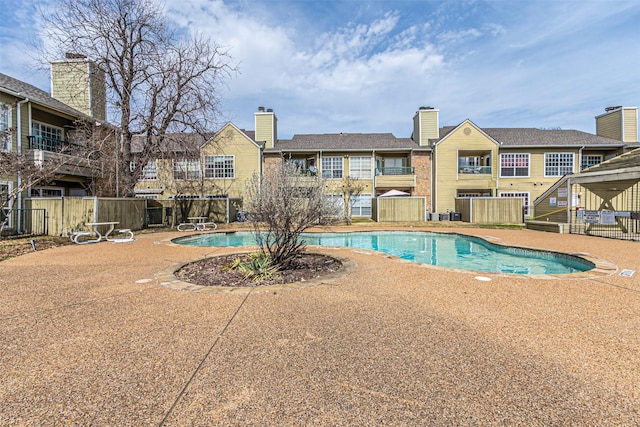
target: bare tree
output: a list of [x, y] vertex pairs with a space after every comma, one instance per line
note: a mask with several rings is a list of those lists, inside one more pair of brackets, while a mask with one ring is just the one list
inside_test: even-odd
[[325, 181], [319, 176], [312, 177], [301, 175], [293, 163], [284, 162], [278, 166], [266, 170], [262, 176], [255, 174], [247, 185], [246, 196], [247, 196], [246, 209], [250, 212], [249, 217], [258, 244], [263, 254], [268, 256], [272, 265], [284, 269], [307, 245], [299, 239], [301, 233], [312, 226], [334, 222], [340, 218], [340, 210], [325, 193]]
[[46, 183], [55, 179], [58, 175], [58, 169], [63, 166], [63, 163], [58, 161], [49, 161], [45, 163], [34, 162], [34, 157], [28, 153], [22, 153], [3, 151], [0, 154], [0, 176], [18, 176], [22, 179], [17, 180], [15, 186], [5, 185], [0, 185], [0, 230], [4, 230], [13, 215], [16, 206], [15, 202], [21, 193], [31, 187]]
[[364, 183], [357, 178], [349, 176], [342, 182], [342, 189], [343, 195], [346, 201], [344, 208], [344, 219], [349, 226], [352, 222], [352, 210], [360, 194], [361, 194], [365, 187]]
[[[112, 120], [121, 129], [121, 138], [119, 142], [121, 182], [124, 194], [131, 194], [137, 178], [149, 157], [162, 155], [165, 135], [172, 132], [195, 132], [203, 134], [217, 126], [220, 87], [235, 69], [227, 51], [217, 44], [199, 34], [187, 35], [188, 29], [173, 27], [166, 18], [160, 5], [150, 0], [57, 0], [50, 10], [41, 10], [41, 16], [46, 24], [43, 36], [48, 42], [43, 51], [46, 59], [59, 58], [70, 52], [92, 60], [105, 72], [109, 110], [114, 116]], [[135, 154], [137, 167], [130, 172], [129, 165]], [[138, 147], [132, 147], [135, 136], [141, 136]]]

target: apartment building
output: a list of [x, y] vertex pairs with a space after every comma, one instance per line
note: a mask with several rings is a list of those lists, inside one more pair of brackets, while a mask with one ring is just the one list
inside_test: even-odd
[[182, 190], [192, 188], [191, 197], [225, 197], [242, 198], [244, 184], [250, 176], [283, 161], [294, 162], [303, 174], [319, 174], [326, 179], [329, 193], [338, 198], [344, 197], [343, 188], [347, 179], [357, 179], [364, 189], [353, 202], [352, 217], [371, 217], [372, 199], [388, 191], [397, 190], [412, 196], [425, 197], [427, 212], [445, 212], [454, 210], [456, 197], [522, 197], [527, 207], [560, 177], [597, 164], [637, 146], [637, 107], [612, 107], [596, 118], [597, 134], [572, 130], [525, 128], [482, 128], [468, 119], [455, 126], [440, 126], [439, 110], [431, 107], [420, 107], [413, 118], [411, 137], [401, 139], [390, 133], [295, 134], [291, 139], [278, 139], [278, 121], [273, 110], [260, 107], [255, 114], [255, 131], [241, 130], [230, 122], [196, 149], [189, 160], [176, 158], [150, 163], [149, 171], [136, 186], [136, 195], [155, 198], [190, 197]]
[[[21, 209], [25, 198], [34, 197], [75, 196], [91, 195], [94, 181], [102, 175], [102, 164], [98, 159], [99, 153], [91, 152], [86, 145], [87, 132], [93, 132], [97, 123], [105, 118], [105, 100], [104, 77], [95, 65], [83, 58], [74, 57], [52, 63], [52, 95], [34, 86], [4, 74], [0, 73], [0, 151], [21, 153], [38, 165], [55, 165], [55, 180], [27, 186], [27, 191], [10, 198], [9, 203], [4, 203], [6, 213], [10, 206]], [[0, 176], [0, 193], [6, 202], [13, 189], [23, 188], [25, 177], [18, 171], [10, 176]], [[14, 226], [10, 220], [6, 228]]]

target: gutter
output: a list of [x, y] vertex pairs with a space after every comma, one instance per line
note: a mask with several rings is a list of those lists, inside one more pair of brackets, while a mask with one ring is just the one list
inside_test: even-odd
[[[14, 95], [19, 96], [24, 98], [23, 100], [16, 103], [16, 116], [17, 124], [16, 128], [17, 130], [16, 135], [17, 133], [16, 149], [18, 154], [22, 154], [22, 137], [21, 114], [21, 105], [29, 102], [29, 97], [19, 94]], [[20, 232], [21, 224], [21, 218], [20, 211], [22, 208], [22, 192], [18, 192], [17, 197], [17, 208], [18, 212], [16, 224], [16, 231]], [[22, 175], [19, 170], [17, 173], [17, 185], [19, 189], [22, 184]], [[31, 118], [29, 116], [29, 123], [31, 122]]]

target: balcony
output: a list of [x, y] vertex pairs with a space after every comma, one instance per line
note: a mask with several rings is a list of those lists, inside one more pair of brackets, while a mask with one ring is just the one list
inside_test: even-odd
[[470, 174], [475, 175], [479, 174], [486, 175], [491, 175], [492, 171], [492, 170], [491, 166], [467, 166], [459, 165], [459, 168], [458, 173], [461, 174]]
[[414, 167], [384, 167], [376, 169], [375, 184], [375, 188], [412, 188], [416, 186], [415, 171]]
[[54, 138], [39, 136], [28, 136], [29, 146], [27, 152], [33, 159], [34, 163], [39, 164], [51, 164], [57, 173], [67, 175], [72, 175], [86, 177], [98, 177], [102, 176], [102, 162], [92, 158], [83, 146]]

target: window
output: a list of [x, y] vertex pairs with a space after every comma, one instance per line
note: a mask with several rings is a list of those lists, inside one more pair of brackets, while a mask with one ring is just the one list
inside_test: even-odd
[[500, 155], [500, 177], [529, 177], [529, 153], [506, 153]]
[[527, 216], [529, 215], [529, 193], [527, 192], [506, 192], [504, 193], [500, 193], [500, 197], [509, 197], [514, 198], [516, 197], [523, 198], [524, 211], [524, 215]]
[[[11, 208], [12, 200], [8, 198], [11, 192], [13, 184], [10, 182], [3, 181], [5, 182], [0, 181], [0, 222], [4, 222]], [[5, 228], [9, 228], [12, 226], [10, 217], [9, 220], [5, 226]]]
[[[157, 160], [149, 160], [146, 164], [142, 169], [138, 181], [151, 180], [157, 180]], [[130, 165], [130, 172], [134, 172], [137, 166], [137, 162], [131, 160]]]
[[11, 134], [10, 130], [11, 120], [11, 110], [9, 106], [5, 104], [0, 104], [0, 151], [11, 151]]
[[48, 138], [58, 140], [63, 140], [63, 129], [53, 126], [37, 122], [32, 122], [32, 134], [35, 136], [40, 136], [44, 138]]
[[343, 161], [342, 157], [322, 157], [322, 164], [321, 162], [322, 170], [322, 177], [326, 179], [343, 179]]
[[349, 174], [352, 178], [361, 179], [372, 179], [372, 161], [371, 157], [351, 157], [349, 161]]
[[371, 206], [372, 200], [370, 194], [363, 194], [361, 195], [353, 195], [354, 200], [351, 201], [351, 216], [371, 216]]
[[205, 156], [205, 178], [235, 178], [235, 159], [233, 155], [218, 155], [216, 156]]
[[174, 180], [192, 180], [200, 178], [200, 167], [198, 159], [177, 159], [173, 161], [173, 176]]
[[157, 161], [155, 160], [149, 160], [145, 166], [142, 169], [141, 175], [139, 179], [142, 180], [157, 180]]
[[544, 175], [547, 177], [559, 176], [563, 176], [570, 173], [573, 173], [573, 169], [574, 153], [545, 153], [545, 171]]
[[327, 204], [329, 208], [332, 213], [335, 212], [341, 218], [344, 214], [344, 209], [345, 205], [344, 200], [344, 195], [327, 195], [326, 198]]
[[581, 161], [581, 165], [580, 170], [583, 170], [587, 168], [598, 164], [602, 162], [603, 158], [602, 159], [602, 155], [583, 155]]

